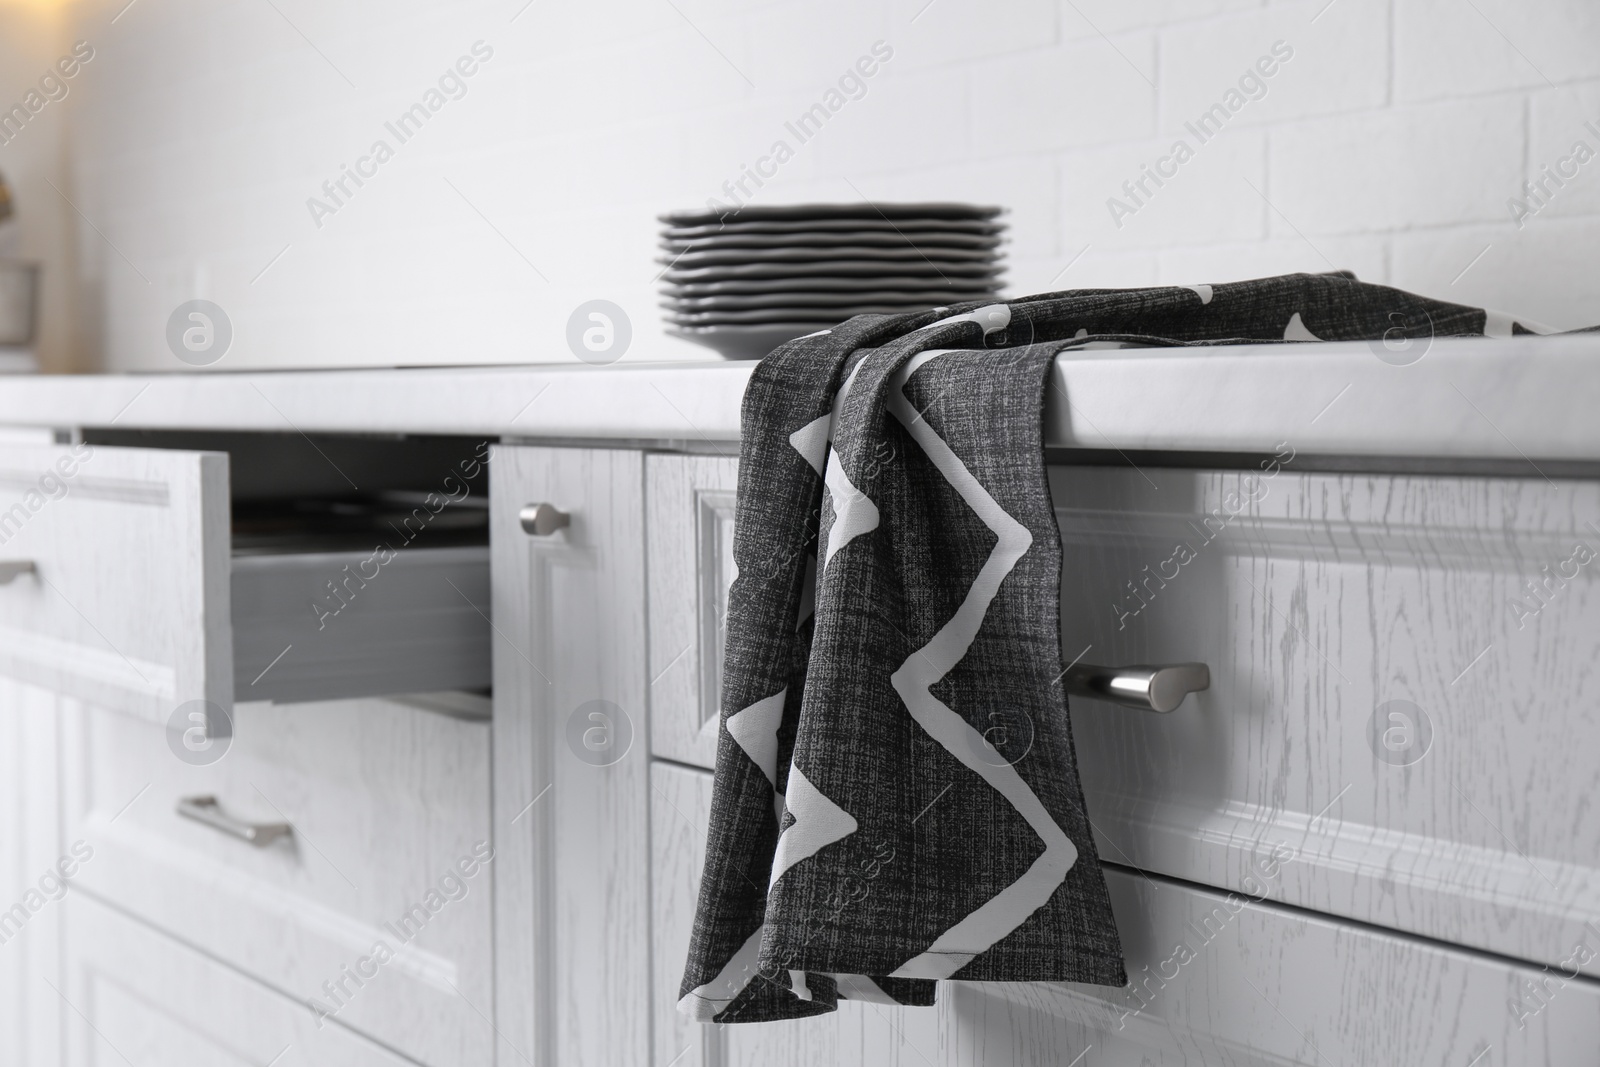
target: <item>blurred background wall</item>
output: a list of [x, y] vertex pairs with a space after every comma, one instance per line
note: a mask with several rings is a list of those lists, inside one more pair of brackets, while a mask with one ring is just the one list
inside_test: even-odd
[[[876, 0], [492, 0], [136, 0], [0, 1], [0, 106], [6, 106], [79, 39], [95, 50], [62, 105], [48, 108], [0, 152], [0, 169], [16, 183], [29, 251], [49, 264], [43, 352], [48, 369], [183, 370], [162, 341], [168, 313], [195, 296], [219, 302], [234, 321], [234, 347], [216, 368], [570, 360], [563, 335], [570, 310], [590, 298], [618, 302], [635, 322], [630, 359], [702, 358], [703, 350], [661, 335], [654, 298], [656, 213], [738, 195], [750, 201], [964, 199], [1011, 207], [1010, 295], [1065, 288], [1211, 282], [1296, 270], [1352, 269], [1365, 279], [1516, 312], [1559, 328], [1600, 322], [1600, 159], [1576, 159], [1578, 141], [1600, 153], [1600, 6], [1589, 0]], [[871, 76], [840, 81], [880, 41], [893, 53]], [[803, 143], [788, 124], [820, 102], [829, 115]], [[388, 129], [418, 103], [427, 121]], [[762, 163], [783, 140], [792, 154]]]
[[[81, 330], [76, 315], [78, 269], [74, 252], [78, 219], [52, 183], [64, 192], [70, 184], [67, 142], [67, 109], [80, 79], [74, 79], [60, 100], [47, 100], [38, 113], [0, 127], [0, 170], [12, 192], [16, 214], [7, 232], [0, 232], [0, 255], [43, 263], [44, 281], [40, 302], [36, 352], [42, 369], [56, 371], [96, 369], [99, 347]], [[71, 51], [68, 10], [47, 0], [0, 0], [0, 108], [6, 111], [23, 103], [28, 92], [38, 90], [38, 79], [52, 71], [58, 58]]]

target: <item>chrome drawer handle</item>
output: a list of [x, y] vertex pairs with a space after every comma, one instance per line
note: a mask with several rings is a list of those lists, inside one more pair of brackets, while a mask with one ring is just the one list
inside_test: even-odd
[[7, 585], [22, 575], [38, 573], [36, 564], [32, 561], [0, 561], [0, 585]]
[[288, 823], [252, 823], [240, 820], [225, 813], [214, 796], [205, 795], [182, 798], [178, 801], [176, 813], [262, 848], [276, 839], [291, 836], [292, 828]]
[[1210, 684], [1209, 668], [1205, 663], [1190, 662], [1158, 666], [1136, 665], [1116, 668], [1077, 663], [1066, 671], [1066, 688], [1070, 694], [1101, 699], [1138, 709], [1167, 713], [1179, 707], [1189, 693], [1207, 690]]
[[525, 505], [519, 512], [520, 524], [526, 533], [536, 536], [548, 536], [570, 525], [571, 518], [569, 514], [548, 503], [542, 502]]

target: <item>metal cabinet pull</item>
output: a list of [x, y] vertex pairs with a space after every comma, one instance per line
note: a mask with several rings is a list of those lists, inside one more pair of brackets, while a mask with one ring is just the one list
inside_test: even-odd
[[178, 814], [245, 841], [257, 847], [263, 847], [275, 840], [292, 835], [292, 827], [286, 823], [250, 823], [225, 814], [214, 795], [180, 798], [176, 809]]
[[1169, 665], [1136, 665], [1121, 667], [1108, 667], [1077, 663], [1066, 672], [1066, 689], [1071, 694], [1100, 699], [1139, 709], [1167, 713], [1179, 707], [1189, 693], [1207, 690], [1210, 684], [1209, 667], [1204, 663], [1189, 662]]
[[526, 533], [536, 536], [548, 536], [570, 525], [571, 518], [569, 514], [546, 502], [527, 504], [519, 512], [520, 524]]
[[22, 560], [24, 561], [0, 561], [0, 585], [9, 584], [21, 575], [38, 573], [36, 565], [33, 561]]

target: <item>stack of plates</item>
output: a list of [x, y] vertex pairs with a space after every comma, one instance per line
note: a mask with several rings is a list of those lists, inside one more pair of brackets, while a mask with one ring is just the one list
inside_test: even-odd
[[663, 305], [669, 333], [713, 348], [729, 358], [759, 359], [782, 342], [829, 327], [862, 312], [899, 313], [996, 297], [1001, 281], [1000, 248], [1004, 227], [999, 208], [947, 203], [746, 207], [735, 213], [689, 212], [662, 215]]

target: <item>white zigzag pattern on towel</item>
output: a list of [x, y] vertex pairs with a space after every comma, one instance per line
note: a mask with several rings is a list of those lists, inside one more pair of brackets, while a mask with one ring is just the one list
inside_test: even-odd
[[1301, 314], [1297, 311], [1291, 317], [1285, 328], [1283, 339], [1287, 341], [1319, 341], [1323, 339], [1310, 331], [1303, 321]]
[[942, 934], [924, 952], [903, 964], [890, 977], [945, 979], [1006, 936], [1048, 901], [1077, 860], [1078, 850], [1011, 764], [984, 761], [981, 735], [931, 693], [929, 688], [952, 670], [967, 653], [1002, 582], [1032, 544], [1029, 530], [1003, 510], [903, 395], [904, 383], [920, 365], [945, 353], [937, 352], [916, 356], [893, 378], [887, 405], [962, 498], [997, 536], [997, 542], [956, 613], [923, 648], [913, 652], [890, 679], [914, 720], [945, 749], [1007, 799], [1045, 843], [1045, 850], [1022, 876]]
[[857, 820], [814, 786], [792, 762], [789, 771], [786, 795], [787, 809], [795, 819], [780, 836], [775, 852], [769, 887], [777, 882], [790, 868], [827, 846], [855, 833], [858, 828]]
[[830, 503], [835, 517], [825, 536], [825, 547], [818, 561], [819, 571], [823, 571], [836, 553], [856, 537], [869, 532], [878, 526], [880, 516], [877, 506], [853, 484], [844, 470], [836, 452], [831, 447], [845, 403], [857, 375], [866, 362], [864, 358], [854, 368], [834, 397], [829, 418], [827, 437], [829, 445], [824, 474], [825, 502]]
[[899, 1003], [868, 976], [834, 973], [830, 975], [837, 982], [837, 995], [841, 999], [870, 1002], [893, 1006]]
[[776, 779], [778, 744], [777, 736], [787, 692], [786, 686], [778, 692], [756, 702], [728, 717], [726, 726], [730, 735], [776, 790]]
[[778, 735], [787, 694], [787, 686], [777, 693], [758, 701], [727, 718], [726, 726], [733, 739], [762, 772], [772, 787], [775, 817], [781, 822], [784, 806], [784, 795], [777, 791], [776, 775], [778, 752]]
[[792, 433], [788, 439], [790, 444], [820, 476], [823, 472], [831, 431], [832, 414], [818, 417]]
[[834, 521], [829, 530], [825, 553], [820, 565], [824, 571], [833, 557], [853, 539], [877, 528], [881, 515], [875, 503], [853, 484], [845, 472], [836, 452], [830, 452], [826, 470], [825, 482], [834, 513]]
[[[856, 375], [853, 371], [835, 395], [830, 413], [812, 420], [790, 434], [788, 442], [823, 479], [834, 500], [835, 522], [829, 537], [828, 558], [848, 541], [878, 526], [878, 508], [847, 479], [830, 445], [846, 397]], [[799, 803], [796, 820], [780, 838], [769, 886], [788, 868], [821, 848], [856, 831], [856, 820], [818, 791], [796, 768], [790, 767], [790, 790]], [[780, 820], [788, 799], [776, 789], [777, 732], [787, 692], [786, 688], [729, 716], [726, 723], [730, 735], [773, 786], [775, 811]], [[764, 923], [723, 967], [716, 978], [679, 999], [678, 1012], [706, 1023], [728, 1006], [756, 976], [753, 965], [759, 953]], [[795, 622], [797, 627], [812, 613], [818, 566], [814, 555], [807, 559], [805, 578], [808, 584]], [[792, 990], [801, 1000], [813, 999], [803, 971], [790, 971]], [[855, 977], [859, 990], [875, 990], [888, 1003], [894, 1002], [864, 975]]]

